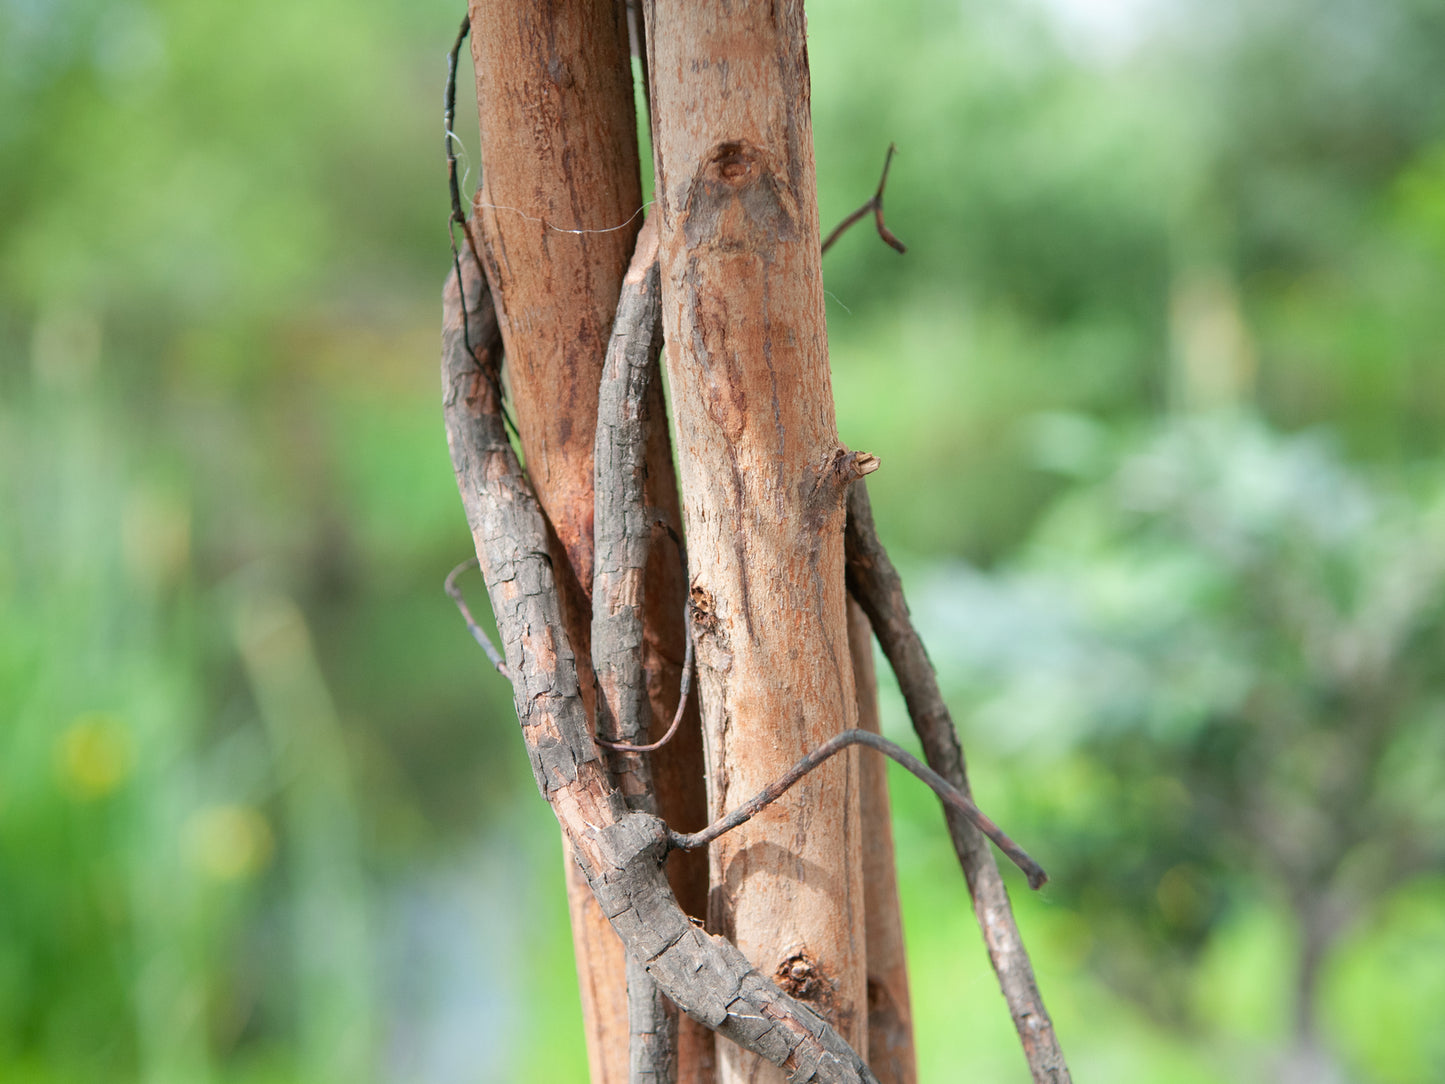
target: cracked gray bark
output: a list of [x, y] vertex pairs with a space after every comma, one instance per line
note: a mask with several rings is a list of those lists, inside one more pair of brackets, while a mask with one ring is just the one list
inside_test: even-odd
[[[662, 345], [655, 226], [650, 221], [639, 236], [637, 249], [624, 281], [599, 388], [595, 453], [592, 654], [594, 673], [599, 684], [598, 734], [615, 742], [645, 744], [651, 717], [642, 663], [644, 574], [651, 545], [652, 525], [644, 504], [645, 460], [649, 389]], [[649, 761], [639, 753], [608, 749], [606, 760], [629, 808], [657, 814]]]
[[[649, 392], [662, 345], [655, 223], [645, 224], [622, 288], [599, 388], [595, 450], [593, 611], [591, 637], [593, 671], [598, 684], [597, 729], [599, 737], [633, 745], [645, 743], [652, 716], [643, 667], [644, 634], [643, 595], [652, 528], [644, 503], [647, 439]], [[629, 1084], [671, 1084], [677, 1079], [677, 1015], [637, 958], [629, 954], [626, 967], [629, 1033]], [[650, 762], [642, 753], [604, 747], [605, 761], [629, 811], [659, 815]]]
[[535, 781], [553, 810], [600, 907], [626, 948], [667, 996], [692, 1018], [784, 1070], [795, 1084], [878, 1084], [856, 1052], [820, 1017], [769, 981], [729, 942], [698, 929], [678, 905], [663, 870], [668, 844], [667, 826], [657, 817], [631, 810], [612, 783], [589, 732], [573, 653], [563, 627], [543, 513], [510, 445], [502, 423], [496, 368], [499, 352], [495, 317], [480, 272], [468, 251], [460, 259], [471, 344], [463, 331], [462, 290], [454, 271], [445, 290], [442, 370], [446, 429], [455, 471], [513, 683], [515, 705]]
[[[956, 729], [923, 644], [910, 619], [901, 580], [878, 539], [865, 484], [860, 481], [849, 489], [846, 537], [848, 589], [863, 608], [896, 675], [928, 765], [965, 794], [969, 793], [965, 762]], [[1044, 1005], [996, 862], [983, 833], [953, 808], [945, 810], [949, 833], [964, 873], [987, 949], [1034, 1079], [1038, 1084], [1069, 1084], [1071, 1077], [1050, 1017]]]

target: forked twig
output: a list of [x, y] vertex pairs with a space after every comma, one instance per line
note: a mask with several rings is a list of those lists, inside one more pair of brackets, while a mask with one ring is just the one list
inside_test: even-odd
[[731, 813], [696, 833], [669, 832], [669, 843], [674, 849], [690, 850], [704, 845], [744, 823], [781, 796], [807, 774], [838, 753], [853, 745], [864, 745], [889, 757], [928, 785], [948, 807], [964, 817], [975, 827], [990, 838], [1026, 875], [1031, 888], [1038, 889], [1047, 881], [1047, 874], [1028, 854], [979, 809], [970, 797], [891, 740], [864, 729], [849, 729], [838, 734], [801, 759], [781, 777]]
[[883, 241], [900, 253], [906, 253], [907, 248], [892, 232], [885, 223], [883, 204], [884, 193], [892, 158], [896, 151], [896, 145], [890, 143], [878, 186], [873, 196], [854, 212], [839, 223], [822, 243], [821, 250], [824, 253], [850, 228], [871, 211], [874, 215], [877, 232]]

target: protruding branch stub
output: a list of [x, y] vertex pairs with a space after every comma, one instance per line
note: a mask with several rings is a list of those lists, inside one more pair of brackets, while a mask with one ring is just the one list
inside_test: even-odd
[[842, 503], [851, 484], [878, 470], [881, 465], [881, 459], [872, 453], [852, 450], [839, 445], [826, 461], [817, 467], [817, 476], [813, 484], [813, 500], [824, 506], [831, 506], [831, 501]]
[[875, 472], [881, 465], [881, 458], [872, 453], [859, 451], [844, 451], [835, 461], [835, 469], [844, 475], [847, 482], [855, 481]]

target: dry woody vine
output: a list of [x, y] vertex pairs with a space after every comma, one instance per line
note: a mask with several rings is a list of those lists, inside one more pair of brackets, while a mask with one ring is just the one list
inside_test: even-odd
[[[525, 443], [529, 415], [506, 405], [502, 362], [517, 342], [495, 295], [492, 249], [461, 209], [453, 127], [457, 62], [464, 38], [479, 26], [475, 4], [449, 55], [445, 116], [453, 266], [444, 293], [442, 376], [447, 442], [501, 643], [498, 651], [467, 608], [455, 581], [473, 562], [463, 562], [445, 584], [493, 666], [510, 682], [524, 743], [539, 791], [552, 808], [587, 890], [626, 951], [627, 1079], [635, 1084], [679, 1080], [680, 1019], [689, 1019], [781, 1069], [795, 1082], [879, 1082], [866, 1060], [816, 1008], [783, 988], [805, 993], [810, 962], [769, 978], [730, 939], [705, 929], [680, 905], [668, 877], [668, 856], [703, 849], [756, 817], [831, 758], [855, 746], [883, 753], [927, 784], [938, 794], [996, 973], [1035, 1081], [1068, 1081], [1069, 1075], [988, 843], [991, 839], [1037, 889], [1044, 871], [971, 801], [958, 735], [904, 601], [901, 583], [876, 535], [862, 478], [878, 468], [877, 457], [837, 447], [807, 487], [803, 530], [840, 530], [848, 594], [860, 605], [900, 683], [928, 764], [872, 731], [813, 717], [809, 732], [833, 732], [749, 799], [692, 832], [668, 824], [652, 760], [684, 723], [694, 654], [715, 624], [717, 598], [698, 589], [668, 619], [686, 641], [667, 708], [659, 700], [655, 560], [686, 568], [681, 523], [654, 506], [659, 446], [670, 463], [661, 395], [662, 307], [670, 273], [695, 274], [665, 213], [646, 217], [621, 283], [593, 397], [596, 407], [588, 477], [590, 533], [577, 534], [584, 518], [572, 507], [566, 525], [555, 521], [518, 457], [508, 429]], [[695, 199], [713, 208], [702, 228], [728, 229], [730, 206], [756, 211], [759, 198], [795, 218], [759, 144], [726, 144], [698, 176]], [[871, 211], [882, 240], [904, 252], [883, 219], [883, 193], [894, 151], [891, 146], [876, 193], [820, 245], [813, 231], [814, 254]], [[678, 89], [652, 79], [653, 108], [668, 108]], [[649, 45], [657, 48], [656, 3], [646, 5]], [[694, 306], [707, 308], [697, 280], [688, 279]], [[816, 715], [816, 706], [796, 703], [790, 711]], [[702, 1078], [690, 1064], [680, 1079]], [[713, 666], [720, 648], [708, 643]]]

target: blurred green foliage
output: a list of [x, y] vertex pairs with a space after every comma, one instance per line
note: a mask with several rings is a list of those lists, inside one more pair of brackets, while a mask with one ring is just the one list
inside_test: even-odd
[[[821, 217], [835, 222], [872, 192], [888, 141], [899, 145], [886, 203], [904, 258], [857, 229], [828, 254], [828, 310], [841, 434], [884, 460], [870, 491], [964, 718], [978, 795], [1056, 874], [1043, 896], [1014, 892], [1043, 986], [1080, 1079], [1267, 1080], [1294, 1069], [1296, 978], [1311, 922], [1330, 927], [1314, 986], [1326, 1054], [1355, 1079], [1420, 1083], [1445, 1077], [1440, 778], [1440, 466], [1445, 417], [1445, 13], [1436, 0], [1138, 0], [1134, 3], [832, 0], [809, 11]], [[436, 409], [437, 292], [447, 261], [440, 123], [443, 58], [462, 11], [451, 4], [259, 3], [238, 11], [177, 1], [0, 1], [0, 1079], [17, 1081], [584, 1080], [555, 830], [526, 773], [509, 704], [438, 587], [469, 546]], [[930, 798], [894, 780], [924, 1079], [1020, 1080], [1024, 1072]], [[477, 165], [465, 66], [457, 128]]]
[[[1317, 435], [1281, 439], [1245, 416], [1216, 414], [1171, 421], [1150, 439], [1115, 454], [1097, 482], [1075, 488], [1049, 512], [1006, 572], [987, 577], [965, 568], [935, 570], [920, 607], [941, 669], [971, 703], [974, 725], [1019, 772], [1010, 815], [1049, 841], [1054, 900], [1089, 918], [1091, 974], [1173, 1028], [1236, 1030], [1260, 1040], [1293, 1036], [1295, 1062], [1320, 1063], [1322, 1029], [1369, 1079], [1431, 1079], [1442, 1066], [1435, 1026], [1445, 986], [1358, 954], [1349, 990], [1330, 971], [1344, 942], [1360, 937], [1389, 910], [1396, 893], [1445, 907], [1445, 708], [1440, 661], [1445, 655], [1445, 486], [1414, 494], [1365, 482]], [[1251, 967], [1230, 979], [1229, 945], [1241, 925], [1272, 913], [1284, 930], [1253, 950], [1275, 958], [1273, 979]], [[1438, 960], [1445, 944], [1425, 927], [1415, 951]], [[1388, 1015], [1366, 1008], [1397, 984], [1405, 985]]]

